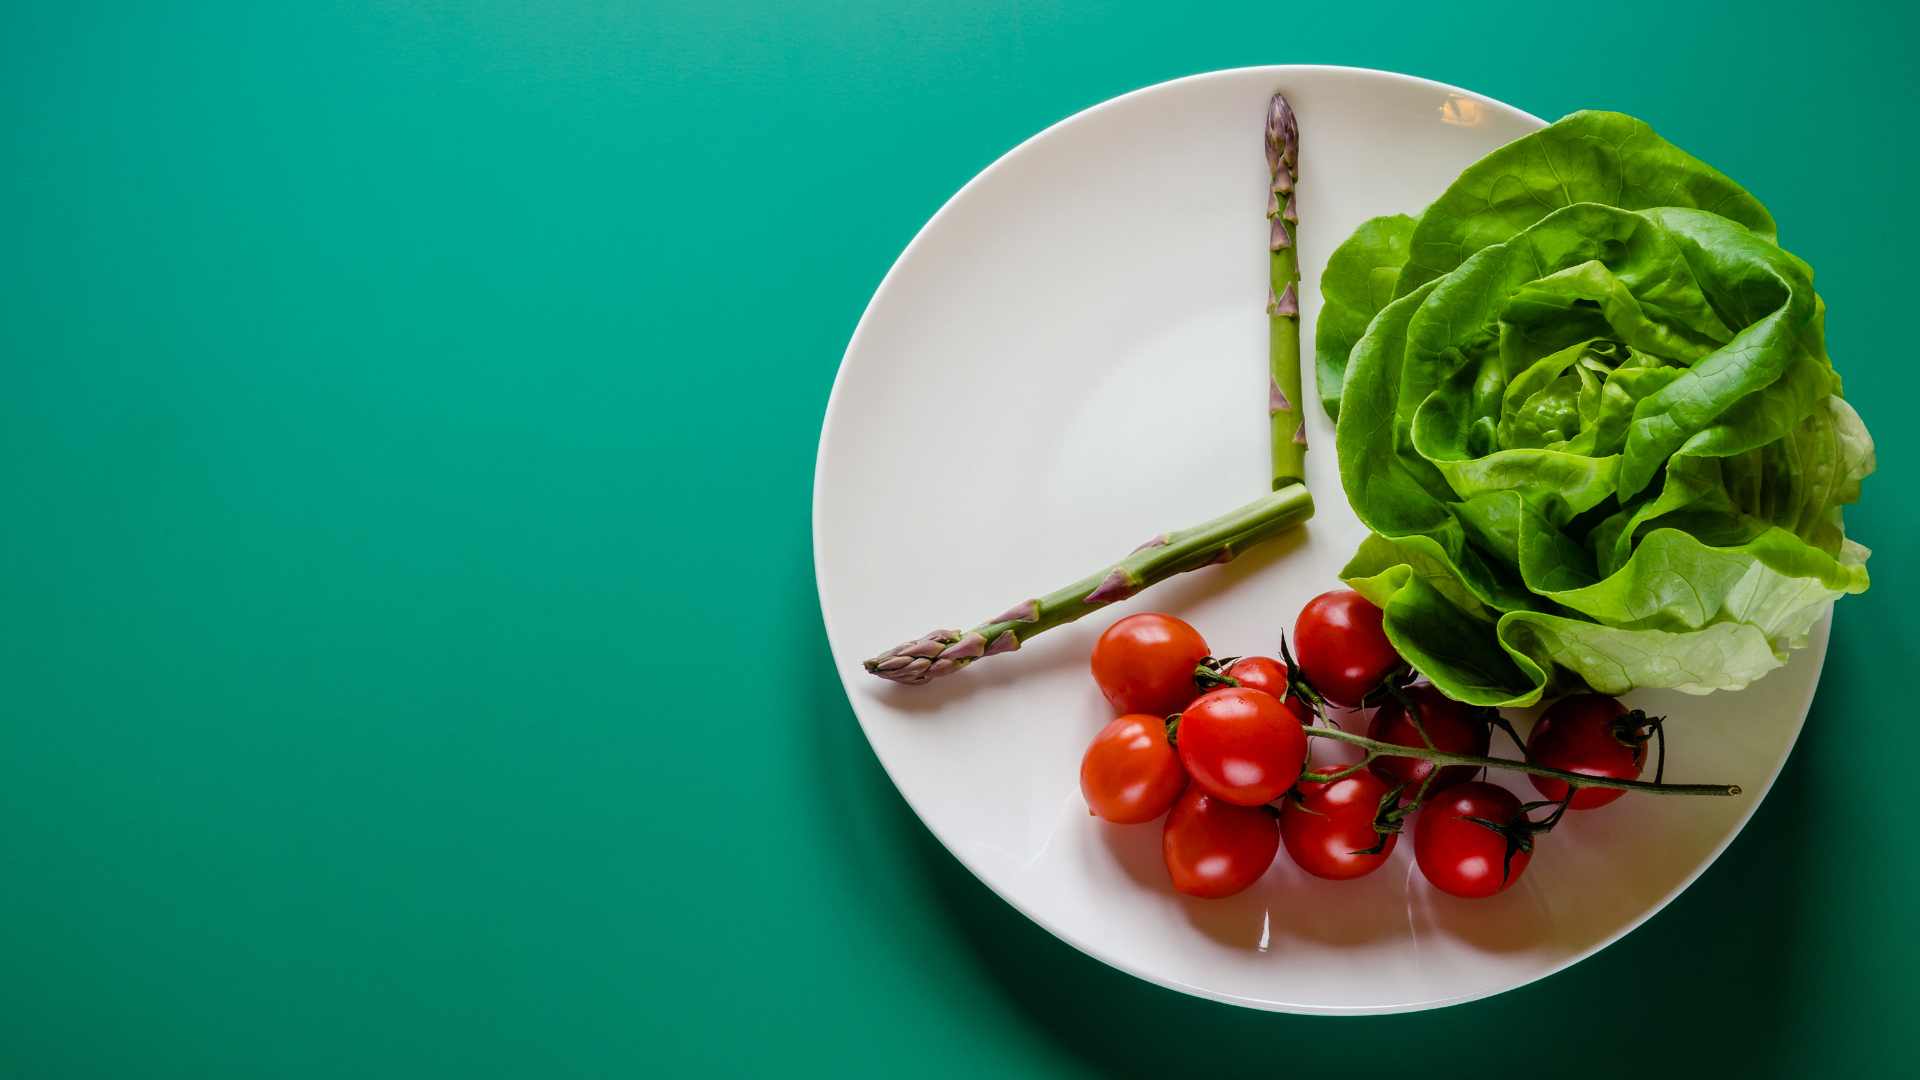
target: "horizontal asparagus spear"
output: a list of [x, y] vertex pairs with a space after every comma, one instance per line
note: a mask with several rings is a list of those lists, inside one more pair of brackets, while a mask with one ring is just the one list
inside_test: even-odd
[[1065, 587], [1041, 597], [1023, 601], [997, 616], [968, 630], [933, 630], [864, 662], [867, 672], [896, 682], [917, 685], [961, 669], [983, 657], [1014, 651], [1036, 634], [1077, 619], [1179, 573], [1227, 561], [1255, 545], [1307, 520], [1313, 512], [1313, 500], [1304, 485], [1293, 483], [1202, 525], [1156, 536], [1119, 561]]

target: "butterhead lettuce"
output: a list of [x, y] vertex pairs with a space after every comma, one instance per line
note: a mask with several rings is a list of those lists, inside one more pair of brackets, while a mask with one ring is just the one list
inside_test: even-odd
[[1315, 365], [1323, 404], [1335, 418], [1342, 486], [1371, 534], [1342, 575], [1385, 611], [1385, 630], [1404, 656], [1452, 698], [1483, 705], [1522, 705], [1583, 685], [1608, 694], [1655, 686], [1699, 693], [1742, 687], [1782, 664], [1835, 597], [1867, 588], [1866, 550], [1845, 537], [1841, 513], [1874, 465], [1873, 446], [1824, 348], [1823, 307], [1806, 264], [1778, 246], [1768, 211], [1736, 184], [1623, 115], [1585, 111], [1506, 146], [1469, 168], [1423, 215], [1372, 220], [1334, 254], [1324, 276]]

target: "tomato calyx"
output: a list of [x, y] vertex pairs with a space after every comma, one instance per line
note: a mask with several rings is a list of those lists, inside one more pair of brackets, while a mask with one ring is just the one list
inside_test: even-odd
[[1370, 708], [1379, 706], [1388, 700], [1401, 698], [1403, 691], [1417, 681], [1419, 673], [1403, 661], [1395, 668], [1389, 671], [1382, 681], [1369, 691], [1362, 699], [1359, 708]]
[[1400, 784], [1391, 787], [1382, 795], [1376, 806], [1373, 824], [1376, 840], [1373, 846], [1349, 853], [1356, 855], [1375, 855], [1384, 851], [1389, 838], [1402, 832], [1407, 818], [1417, 803], [1401, 804], [1400, 799], [1406, 785]]
[[[1384, 851], [1389, 838], [1403, 832], [1406, 820], [1414, 808], [1411, 804], [1403, 806], [1399, 800], [1406, 785], [1400, 784], [1388, 788], [1376, 803], [1372, 819], [1372, 826], [1376, 836], [1375, 843], [1366, 848], [1349, 851], [1350, 855], [1376, 855]], [[1300, 811], [1319, 817], [1328, 816], [1323, 812], [1308, 805], [1305, 795], [1296, 784], [1282, 797]], [[1350, 768], [1344, 768], [1324, 780], [1311, 772], [1302, 773], [1302, 781], [1331, 782], [1360, 771], [1367, 764], [1363, 761]]]
[[1315, 721], [1327, 723], [1335, 727], [1341, 726], [1328, 715], [1329, 700], [1313, 686], [1305, 676], [1300, 665], [1290, 650], [1285, 632], [1280, 635], [1279, 651], [1288, 673], [1288, 694], [1297, 697], [1307, 705]]
[[1648, 742], [1657, 739], [1658, 747], [1654, 784], [1662, 781], [1666, 748], [1664, 729], [1665, 716], [1651, 717], [1643, 710], [1635, 708], [1613, 721], [1611, 728], [1612, 737], [1620, 744], [1636, 751], [1642, 750]]
[[[1521, 804], [1520, 814], [1514, 821], [1503, 823], [1476, 816], [1468, 816], [1461, 819], [1500, 834], [1506, 841], [1502, 881], [1509, 881], [1513, 857], [1520, 853], [1531, 854], [1534, 846], [1533, 837], [1550, 831], [1557, 826], [1570, 806], [1577, 787], [1569, 786], [1566, 796], [1558, 800], [1539, 800]], [[1555, 808], [1545, 819], [1534, 821], [1530, 815], [1535, 811], [1550, 806]]]
[[1525, 741], [1521, 738], [1512, 724], [1498, 709], [1487, 706], [1478, 706], [1473, 709], [1474, 713], [1491, 726], [1505, 733], [1517, 748], [1522, 759], [1530, 760]]
[[1196, 687], [1203, 693], [1216, 689], [1227, 687], [1240, 687], [1240, 681], [1227, 673], [1227, 669], [1240, 660], [1238, 656], [1219, 658], [1208, 656], [1196, 665], [1193, 676]]

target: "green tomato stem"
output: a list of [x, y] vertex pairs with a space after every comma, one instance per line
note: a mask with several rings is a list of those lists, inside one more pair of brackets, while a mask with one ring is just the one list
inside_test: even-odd
[[1312, 726], [1305, 729], [1308, 736], [1331, 739], [1367, 750], [1367, 757], [1361, 762], [1329, 774], [1311, 772], [1303, 774], [1303, 779], [1320, 782], [1349, 775], [1377, 757], [1399, 757], [1421, 759], [1444, 765], [1460, 765], [1504, 769], [1561, 780], [1572, 786], [1605, 788], [1673, 795], [1730, 797], [1741, 795], [1739, 785], [1713, 784], [1675, 784], [1593, 777], [1515, 760], [1457, 753], [1385, 742], [1335, 728]]

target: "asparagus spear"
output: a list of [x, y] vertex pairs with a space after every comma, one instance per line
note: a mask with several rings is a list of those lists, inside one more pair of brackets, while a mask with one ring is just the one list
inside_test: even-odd
[[1271, 98], [1265, 129], [1265, 150], [1271, 178], [1268, 207], [1270, 260], [1269, 302], [1270, 410], [1273, 486], [1276, 491], [1288, 483], [1303, 481], [1306, 443], [1301, 395], [1300, 341], [1298, 287], [1300, 279], [1296, 247], [1298, 219], [1295, 190], [1298, 176], [1298, 133], [1295, 115], [1282, 93]]
[[899, 683], [920, 684], [961, 669], [979, 658], [1014, 651], [1035, 634], [1069, 622], [1177, 574], [1227, 560], [1311, 517], [1313, 502], [1304, 484], [1293, 483], [1218, 518], [1186, 530], [1156, 535], [1120, 561], [1045, 596], [1020, 602], [1005, 612], [969, 630], [934, 630], [864, 662], [867, 672]]
[[1297, 284], [1299, 277], [1293, 237], [1297, 219], [1293, 196], [1297, 174], [1298, 136], [1294, 114], [1283, 96], [1276, 93], [1271, 100], [1264, 139], [1270, 174], [1270, 411], [1272, 418], [1273, 492], [1215, 520], [1183, 531], [1156, 536], [1121, 561], [1046, 596], [1025, 601], [970, 630], [934, 630], [864, 662], [867, 672], [899, 683], [920, 684], [962, 668], [983, 657], [1013, 651], [1034, 634], [1071, 621], [1176, 574], [1220, 562], [1309, 518], [1313, 500], [1304, 485], [1305, 436], [1300, 406], [1301, 386]]

